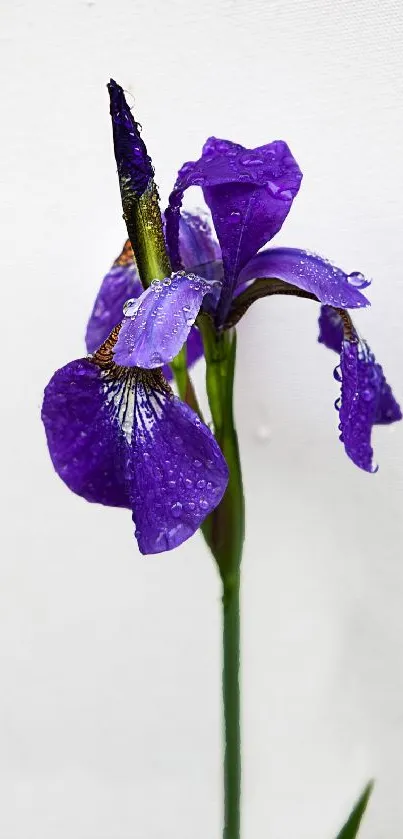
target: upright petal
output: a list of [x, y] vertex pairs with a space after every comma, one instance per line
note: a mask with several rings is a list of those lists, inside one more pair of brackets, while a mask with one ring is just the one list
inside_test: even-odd
[[340, 364], [341, 386], [341, 401], [339, 410], [341, 439], [344, 444], [346, 452], [356, 465], [368, 472], [374, 472], [378, 468], [374, 465], [371, 441], [372, 428], [377, 422], [388, 423], [401, 419], [401, 411], [386, 383], [382, 368], [376, 361], [367, 344], [361, 340], [343, 340]]
[[95, 301], [94, 306], [87, 327], [85, 340], [87, 351], [91, 353], [95, 352], [107, 338], [114, 327], [122, 321], [123, 305], [129, 298], [134, 299], [140, 296], [143, 290], [134, 260], [133, 252], [128, 239], [121, 254], [103, 280]]
[[213, 295], [219, 293], [219, 285], [196, 275], [179, 272], [162, 281], [156, 281], [143, 293], [139, 299], [125, 310], [125, 316], [114, 351], [114, 359], [117, 364], [132, 367], [155, 368], [171, 361], [183, 346], [195, 321], [205, 295]]
[[172, 265], [177, 269], [181, 264], [178, 240], [180, 209], [184, 192], [190, 186], [198, 185], [202, 187], [205, 200], [211, 211], [215, 228], [221, 248], [225, 272], [225, 276], [218, 314], [219, 321], [223, 322], [230, 305], [238, 274], [250, 258], [275, 235], [282, 225], [290, 209], [293, 199], [298, 191], [302, 176], [300, 170], [287, 145], [279, 140], [251, 151], [233, 142], [210, 138], [204, 146], [202, 156], [198, 161], [186, 163], [180, 170], [166, 210], [167, 239]]
[[179, 244], [181, 264], [185, 270], [194, 271], [196, 265], [200, 265], [216, 261], [221, 258], [221, 251], [219, 245], [213, 237], [211, 229], [207, 221], [200, 216], [186, 212], [181, 212], [179, 222]]
[[56, 471], [69, 488], [89, 501], [115, 506], [131, 508], [140, 550], [144, 553], [153, 553], [172, 549], [191, 536], [198, 528], [203, 520], [220, 502], [228, 482], [228, 470], [221, 452], [210, 430], [202, 424], [192, 410], [173, 395], [160, 372], [118, 367], [112, 362], [111, 351], [117, 334], [113, 334], [93, 358], [74, 361], [55, 373], [45, 391], [42, 413], [50, 454]]
[[324, 258], [310, 252], [293, 248], [271, 248], [258, 254], [248, 263], [240, 274], [238, 280], [239, 284], [258, 278], [279, 278], [301, 289], [314, 294], [320, 302], [336, 307], [347, 308], [356, 308], [365, 306], [370, 304], [360, 290], [369, 285], [362, 274], [358, 272], [347, 274]]

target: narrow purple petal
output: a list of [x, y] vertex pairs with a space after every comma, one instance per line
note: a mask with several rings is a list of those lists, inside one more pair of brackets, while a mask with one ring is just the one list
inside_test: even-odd
[[117, 364], [129, 367], [155, 368], [171, 361], [183, 346], [195, 321], [204, 297], [219, 292], [219, 286], [193, 274], [179, 272], [164, 280], [153, 282], [137, 301], [126, 309], [125, 316], [114, 351], [114, 359]]
[[323, 344], [328, 348], [339, 354], [341, 353], [342, 345], [344, 336], [343, 321], [338, 311], [331, 306], [323, 305], [321, 307], [318, 323], [319, 325], [319, 331], [318, 342]]
[[129, 299], [135, 299], [141, 295], [143, 288], [134, 261], [130, 243], [127, 242], [121, 254], [103, 280], [95, 301], [93, 309], [86, 329], [86, 347], [88, 352], [92, 353], [96, 351], [107, 338], [114, 327], [122, 320], [124, 303]]
[[56, 471], [69, 488], [89, 501], [113, 506], [130, 507], [136, 528], [135, 534], [142, 553], [153, 553], [172, 549], [191, 536], [222, 498], [228, 481], [228, 469], [219, 447], [209, 429], [203, 425], [192, 410], [173, 395], [159, 371], [124, 370], [105, 360], [105, 345], [97, 354], [102, 361], [80, 359], [57, 371], [46, 388], [42, 412], [50, 454]]
[[[370, 374], [377, 384], [376, 405], [374, 416], [374, 424], [389, 424], [402, 418], [400, 407], [395, 399], [390, 386], [386, 380], [381, 365], [376, 362], [373, 353], [365, 342], [361, 342], [361, 355], [366, 361], [368, 370], [373, 369]], [[328, 348], [340, 354], [342, 351], [344, 336], [343, 321], [338, 311], [329, 306], [322, 306], [319, 318], [319, 334], [318, 341], [322, 343]], [[357, 340], [357, 344], [360, 345], [358, 335], [352, 325], [353, 334]]]
[[184, 192], [190, 186], [198, 185], [202, 187], [205, 200], [211, 211], [214, 225], [221, 248], [225, 272], [225, 276], [218, 315], [219, 321], [223, 322], [230, 305], [239, 272], [251, 257], [274, 236], [281, 227], [290, 209], [293, 199], [298, 191], [302, 176], [300, 170], [287, 145], [279, 141], [251, 150], [229, 141], [210, 138], [203, 148], [202, 156], [198, 161], [186, 163], [179, 172], [166, 213], [166, 234], [172, 264], [175, 269], [181, 266], [178, 237], [180, 209]]
[[146, 147], [140, 135], [138, 126], [126, 101], [123, 89], [111, 78], [108, 88], [110, 99], [110, 112], [112, 120], [114, 148], [123, 203], [131, 194], [138, 198], [143, 194], [153, 179], [154, 174], [151, 159], [148, 155]]
[[356, 308], [369, 305], [369, 302], [359, 289], [365, 287], [369, 284], [361, 274], [357, 272], [347, 274], [322, 257], [303, 250], [292, 248], [271, 248], [256, 255], [246, 266], [239, 276], [239, 284], [260, 277], [273, 277], [282, 279], [304, 290], [315, 294], [319, 301], [327, 305], [343, 308]]
[[347, 454], [357, 466], [368, 472], [376, 472], [377, 468], [373, 461], [373, 451], [371, 443], [372, 426], [377, 423], [389, 423], [401, 419], [401, 412], [386, 382], [381, 366], [376, 361], [366, 342], [343, 340], [340, 363], [341, 387], [341, 402], [339, 412], [341, 437]]

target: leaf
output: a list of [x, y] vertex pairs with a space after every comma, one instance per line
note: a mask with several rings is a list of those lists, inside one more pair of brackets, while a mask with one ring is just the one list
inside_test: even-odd
[[354, 839], [357, 837], [362, 818], [365, 812], [375, 783], [371, 780], [364, 789], [360, 797], [356, 803], [347, 820], [336, 838], [337, 839]]

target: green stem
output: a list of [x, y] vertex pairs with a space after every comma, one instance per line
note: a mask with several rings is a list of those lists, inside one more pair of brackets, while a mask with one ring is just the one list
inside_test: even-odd
[[223, 584], [223, 674], [222, 678], [223, 696], [225, 752], [224, 757], [224, 839], [240, 839], [241, 753], [239, 669], [240, 665], [240, 569], [244, 537], [244, 502], [239, 451], [233, 412], [233, 398], [236, 352], [236, 332], [217, 333], [210, 318], [201, 315], [197, 322], [202, 333], [206, 360], [206, 385], [216, 438], [226, 459], [229, 469], [229, 480], [226, 492], [220, 504], [204, 523], [202, 528], [206, 541], [216, 560]]
[[240, 707], [239, 667], [240, 661], [240, 611], [239, 604], [240, 578], [239, 574], [229, 585], [224, 582], [223, 589], [223, 694], [225, 749], [224, 756], [224, 824], [223, 839], [239, 839], [240, 833], [241, 758]]

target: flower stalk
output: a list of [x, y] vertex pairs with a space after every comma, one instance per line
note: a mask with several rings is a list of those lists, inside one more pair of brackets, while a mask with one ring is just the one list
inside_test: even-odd
[[222, 608], [223, 660], [222, 681], [225, 749], [224, 754], [224, 824], [223, 839], [240, 839], [241, 758], [240, 693], [239, 675], [240, 665], [240, 578], [242, 553], [244, 537], [244, 500], [238, 443], [233, 411], [233, 399], [236, 351], [236, 331], [217, 333], [210, 318], [201, 316], [199, 325], [203, 338], [206, 361], [206, 384], [215, 435], [229, 467], [229, 481], [227, 489], [221, 502], [203, 525], [203, 533], [217, 563], [222, 581]]

